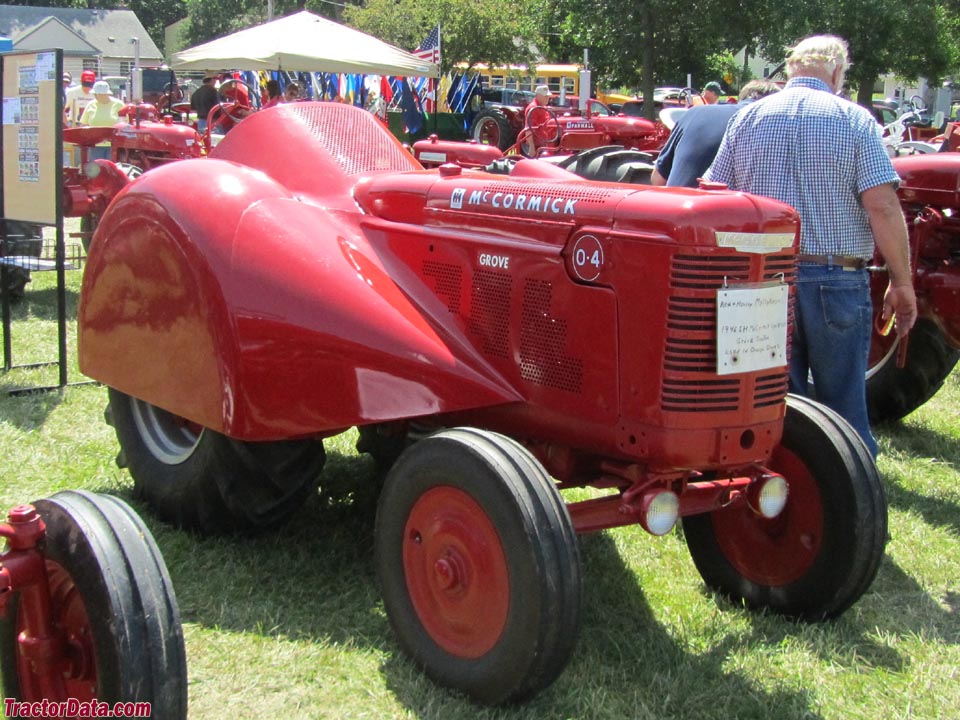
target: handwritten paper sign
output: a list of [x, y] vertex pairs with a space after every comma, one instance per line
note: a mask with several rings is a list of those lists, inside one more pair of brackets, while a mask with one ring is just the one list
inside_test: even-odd
[[788, 287], [785, 283], [770, 286], [719, 289], [717, 296], [717, 374], [724, 375], [786, 366], [788, 293]]

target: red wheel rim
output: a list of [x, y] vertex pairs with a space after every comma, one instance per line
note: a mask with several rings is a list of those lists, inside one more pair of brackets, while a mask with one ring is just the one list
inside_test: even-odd
[[799, 579], [807, 572], [819, 554], [823, 537], [823, 514], [821, 496], [816, 483], [805, 463], [793, 452], [780, 445], [771, 459], [770, 468], [784, 475], [789, 485], [789, 494], [786, 508], [774, 519], [765, 519], [744, 503], [714, 513], [712, 520], [716, 539], [725, 556], [739, 574], [753, 583], [769, 586], [784, 586]]
[[482, 144], [486, 144], [499, 147], [500, 137], [500, 131], [499, 126], [493, 119], [487, 119], [482, 121], [479, 142]]
[[499, 534], [482, 507], [464, 491], [448, 486], [439, 486], [426, 491], [412, 507], [405, 526], [403, 544], [403, 564], [409, 595], [419, 620], [434, 642], [447, 652], [460, 658], [475, 659], [490, 651], [497, 643], [506, 625], [510, 599], [509, 573]]
[[[65, 643], [62, 667], [65, 697], [48, 699], [58, 701], [74, 698], [82, 702], [90, 702], [97, 697], [97, 675], [93, 632], [83, 600], [70, 575], [59, 563], [46, 559], [46, 566], [51, 602], [52, 619], [56, 630]], [[23, 701], [35, 702], [44, 699], [36, 677], [30, 666], [30, 662], [18, 653], [18, 674]], [[23, 631], [23, 607], [18, 610], [17, 636]]]

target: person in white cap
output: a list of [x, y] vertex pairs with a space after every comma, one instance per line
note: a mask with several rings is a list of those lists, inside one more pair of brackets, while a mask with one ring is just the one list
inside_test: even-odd
[[[80, 124], [85, 126], [100, 127], [107, 127], [115, 125], [119, 120], [119, 111], [124, 107], [124, 103], [114, 97], [109, 85], [106, 81], [101, 80], [94, 83], [93, 90], [94, 100], [87, 105], [80, 119]], [[109, 142], [91, 149], [90, 159], [109, 159], [110, 151]]]
[[549, 101], [551, 97], [551, 93], [548, 86], [544, 85], [540, 85], [535, 88], [534, 94], [534, 98], [527, 106], [524, 113], [525, 117], [534, 107], [542, 107], [548, 105]]

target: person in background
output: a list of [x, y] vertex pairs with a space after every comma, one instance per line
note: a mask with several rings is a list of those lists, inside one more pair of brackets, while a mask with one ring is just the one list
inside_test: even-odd
[[300, 85], [296, 82], [290, 82], [285, 89], [283, 102], [287, 103], [294, 102], [300, 99]]
[[264, 109], [274, 106], [283, 102], [283, 95], [281, 91], [279, 82], [276, 80], [268, 80], [265, 87], [266, 87], [267, 100], [262, 107]]
[[534, 97], [526, 107], [524, 111], [525, 119], [531, 110], [539, 107], [543, 107], [547, 106], [551, 97], [551, 93], [547, 85], [540, 85], [535, 88]]
[[62, 76], [62, 100], [65, 116], [65, 125], [66, 123], [66, 109], [67, 105], [66, 101], [67, 93], [72, 86], [72, 74], [65, 70]]
[[650, 181], [654, 185], [698, 187], [699, 180], [713, 161], [722, 140], [728, 121], [741, 109], [750, 103], [777, 92], [780, 88], [776, 84], [763, 80], [756, 80], [744, 84], [739, 95], [740, 104], [717, 104], [696, 106], [683, 113], [673, 129], [665, 146], [658, 156]]
[[[92, 89], [94, 99], [86, 107], [80, 119], [80, 125], [95, 127], [110, 127], [119, 122], [119, 111], [124, 107], [124, 103], [114, 97], [107, 81], [96, 81]], [[91, 148], [89, 159], [110, 159], [110, 142], [105, 142]]]
[[190, 97], [191, 110], [197, 114], [197, 127], [198, 131], [201, 135], [206, 132], [207, 120], [209, 114], [212, 108], [218, 105], [220, 101], [220, 97], [215, 85], [215, 81], [218, 76], [213, 73], [207, 73], [204, 77], [201, 85]]
[[90, 70], [84, 70], [81, 75], [81, 84], [70, 88], [66, 93], [65, 100], [65, 110], [67, 126], [77, 126], [86, 107], [94, 98], [92, 91], [96, 78], [96, 73]]
[[910, 267], [907, 229], [895, 191], [900, 180], [881, 141], [878, 124], [868, 110], [838, 96], [849, 64], [847, 44], [838, 37], [826, 35], [808, 37], [791, 50], [786, 62], [789, 80], [783, 90], [742, 110], [730, 121], [716, 157], [704, 178], [738, 190], [772, 198], [796, 208], [800, 218], [800, 241], [789, 371], [789, 391], [808, 396], [808, 377], [812, 376], [816, 398], [845, 418], [854, 427], [875, 457], [878, 448], [867, 415], [865, 377], [873, 320], [868, 265], [877, 247], [886, 264], [889, 280], [883, 301], [882, 320], [895, 323], [897, 333], [905, 336], [917, 319], [917, 304]]
[[720, 83], [713, 81], [706, 83], [703, 89], [702, 94], [705, 104], [709, 105], [713, 105], [718, 103], [720, 97], [723, 93]]

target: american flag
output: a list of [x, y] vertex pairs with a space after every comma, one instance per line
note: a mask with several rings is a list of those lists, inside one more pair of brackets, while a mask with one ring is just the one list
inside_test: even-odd
[[440, 25], [438, 24], [427, 36], [413, 52], [415, 56], [433, 63], [440, 64]]
[[[440, 61], [440, 25], [438, 24], [420, 44], [412, 54], [420, 58], [439, 65]], [[435, 78], [430, 78], [426, 82], [420, 81], [417, 90], [421, 97], [424, 109], [428, 114], [436, 111], [436, 92], [437, 82]]]

